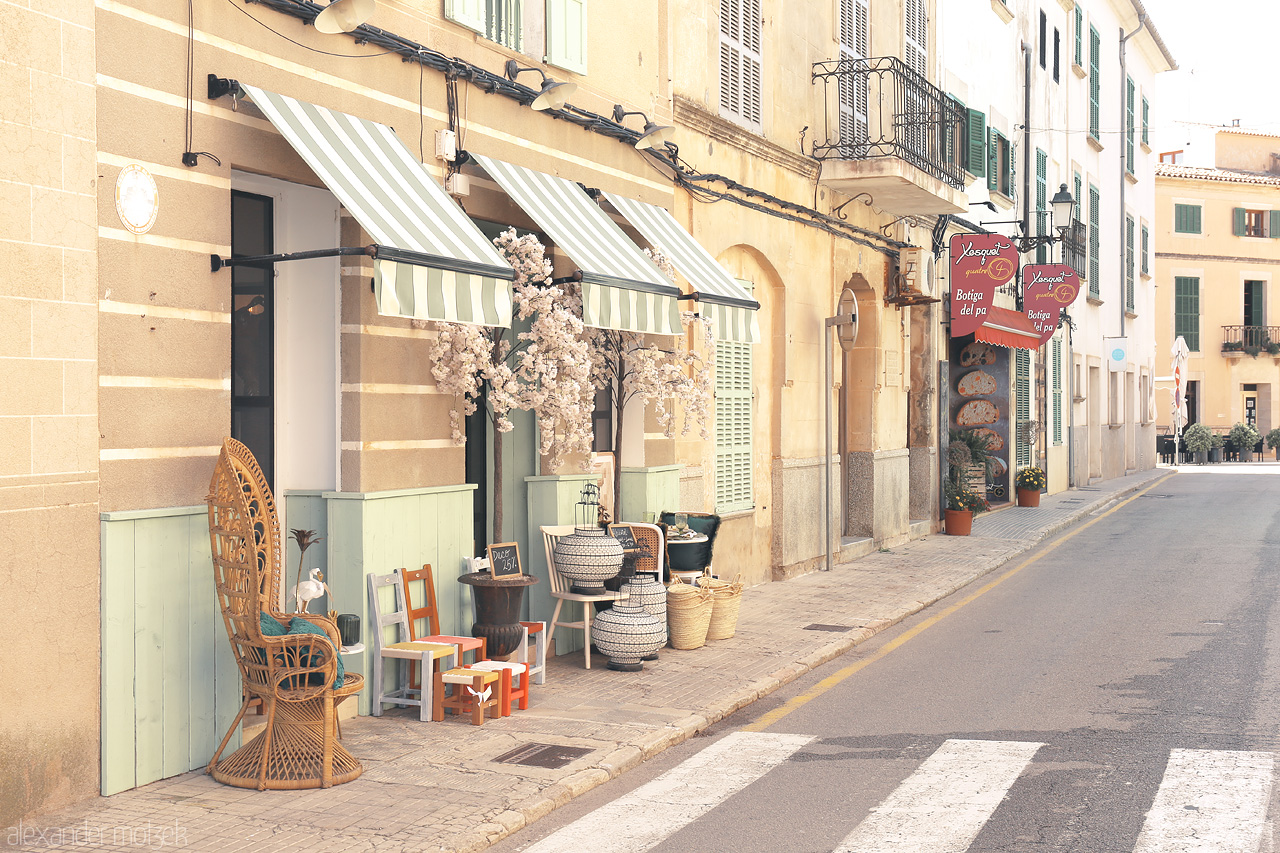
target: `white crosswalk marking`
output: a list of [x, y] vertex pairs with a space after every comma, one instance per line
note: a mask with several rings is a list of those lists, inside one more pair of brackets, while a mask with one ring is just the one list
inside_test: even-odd
[[1176, 749], [1171, 752], [1167, 768], [1151, 809], [1147, 814], [1134, 853], [1258, 853], [1269, 834], [1266, 815], [1271, 792], [1276, 756], [1268, 752], [1225, 751]]
[[837, 853], [889, 853], [894, 850], [915, 853], [963, 853], [968, 847], [1042, 744], [1038, 743], [996, 741], [948, 740], [853, 830], [837, 849]]
[[649, 783], [569, 824], [527, 849], [527, 853], [638, 853], [653, 847], [765, 774], [815, 738], [809, 736], [766, 733], [733, 732]]

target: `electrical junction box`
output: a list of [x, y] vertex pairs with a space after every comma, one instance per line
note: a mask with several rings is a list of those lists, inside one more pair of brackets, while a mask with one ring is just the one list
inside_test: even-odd
[[454, 173], [446, 178], [445, 183], [445, 189], [451, 195], [459, 197], [464, 197], [469, 195], [470, 189], [468, 176], [460, 173]]
[[457, 158], [457, 140], [455, 132], [447, 129], [443, 129], [435, 131], [435, 159], [452, 162]]

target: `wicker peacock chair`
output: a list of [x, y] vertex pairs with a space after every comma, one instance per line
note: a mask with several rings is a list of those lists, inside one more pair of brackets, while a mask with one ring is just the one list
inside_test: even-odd
[[[363, 676], [349, 672], [335, 689], [340, 635], [332, 619], [316, 614], [285, 614], [278, 610], [282, 569], [278, 520], [271, 491], [251, 452], [237, 440], [227, 438], [216, 464], [207, 501], [215, 584], [224, 621], [243, 683], [244, 703], [207, 768], [217, 781], [237, 787], [285, 790], [333, 786], [358, 778], [364, 768], [337, 740], [336, 704], [363, 689]], [[222, 762], [219, 758], [253, 698], [261, 699], [268, 719], [264, 730]], [[313, 633], [298, 633], [298, 626], [283, 636], [265, 635], [261, 626], [274, 618], [288, 628], [292, 619], [301, 619], [313, 626]]]

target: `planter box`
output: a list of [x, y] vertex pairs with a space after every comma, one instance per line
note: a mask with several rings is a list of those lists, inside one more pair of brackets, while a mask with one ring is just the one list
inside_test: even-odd
[[1018, 507], [1038, 507], [1040, 504], [1041, 491], [1034, 489], [1025, 489], [1020, 487], [1016, 489]]

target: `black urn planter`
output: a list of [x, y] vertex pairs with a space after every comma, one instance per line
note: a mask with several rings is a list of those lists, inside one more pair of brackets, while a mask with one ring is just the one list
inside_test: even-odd
[[520, 623], [521, 608], [526, 587], [536, 583], [538, 579], [528, 575], [499, 579], [493, 578], [488, 571], [465, 574], [459, 577], [458, 581], [473, 587], [473, 600], [475, 620], [471, 630], [472, 636], [485, 638], [490, 659], [505, 657], [518, 649], [522, 634], [522, 627]]

